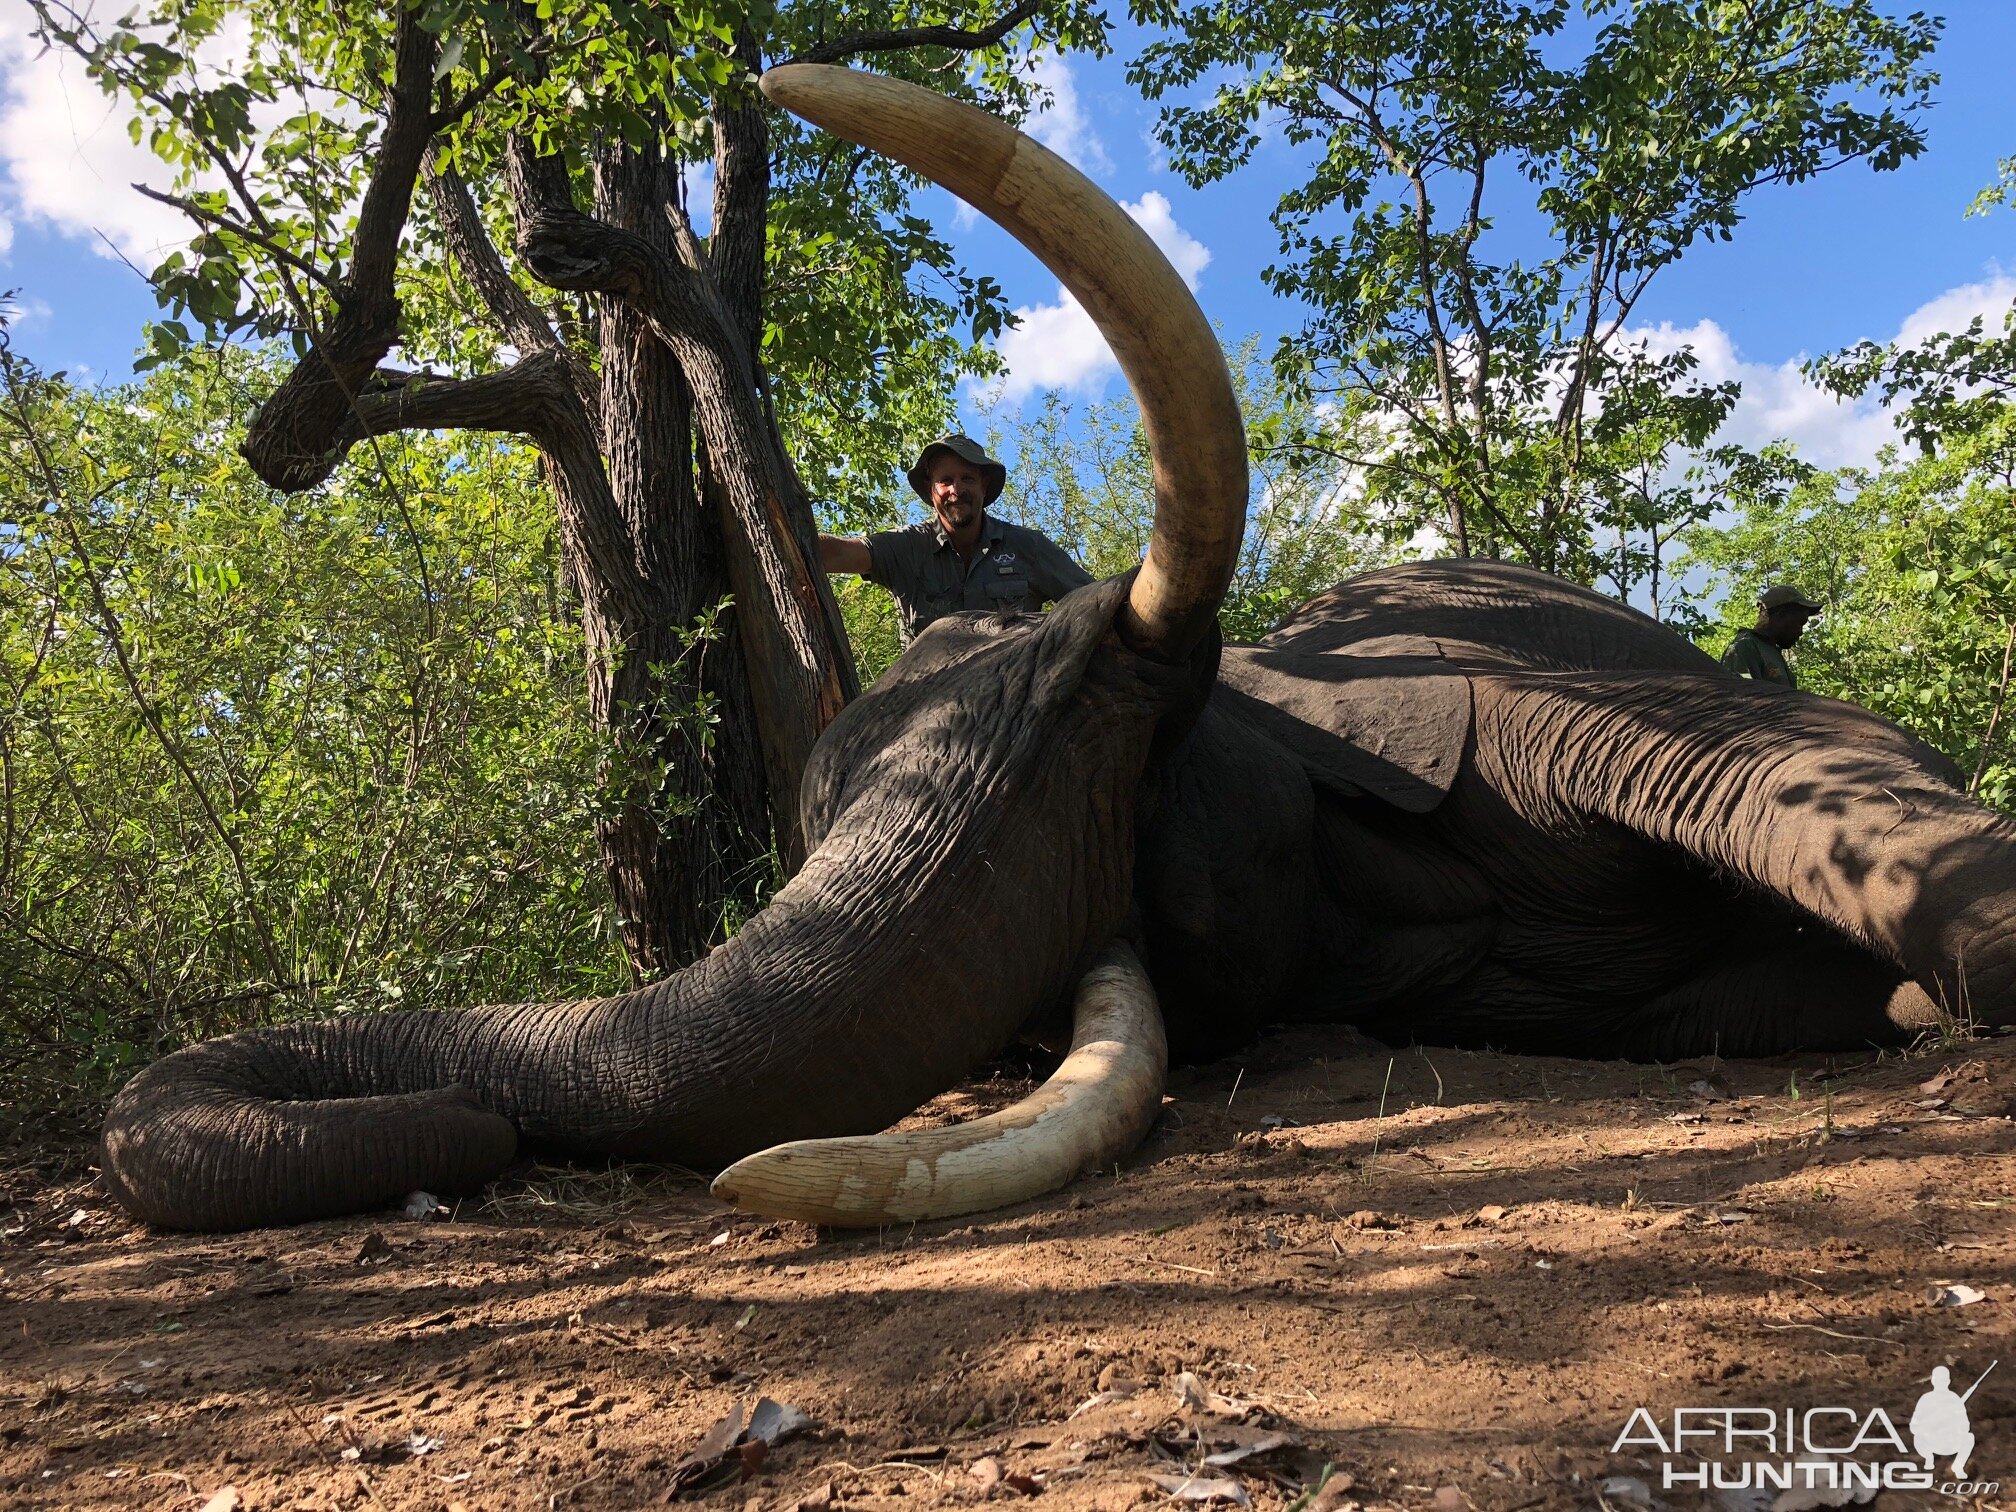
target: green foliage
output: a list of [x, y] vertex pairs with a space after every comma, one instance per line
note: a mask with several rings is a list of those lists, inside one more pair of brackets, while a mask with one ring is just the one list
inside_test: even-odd
[[1685, 566], [1706, 567], [1726, 594], [1716, 651], [1753, 617], [1755, 594], [1771, 582], [1792, 580], [1827, 603], [1794, 652], [1802, 688], [1851, 700], [1903, 723], [1954, 760], [1979, 796], [2004, 808], [2016, 808], [2016, 756], [2009, 744], [2010, 655], [2016, 635], [2016, 407], [2004, 405], [1998, 415], [1955, 438], [1935, 455], [1906, 462], [1891, 451], [1877, 470], [1810, 474], [1796, 488], [1751, 499], [1728, 527], [1691, 532]]
[[[1726, 637], [1748, 621], [1755, 592], [1773, 580], [1792, 580], [1826, 599], [1826, 612], [1810, 625], [1796, 652], [1801, 686], [1853, 700], [1902, 722], [1955, 760], [1978, 797], [2016, 811], [2016, 758], [2009, 741], [2012, 656], [2016, 656], [2016, 314], [1999, 337], [1988, 335], [1978, 317], [1961, 333], [1942, 332], [1914, 346], [1883, 347], [1868, 341], [1807, 366], [1824, 387], [1849, 398], [1875, 393], [1920, 455], [1913, 461], [1886, 449], [1876, 469], [1807, 474], [1792, 491], [1748, 498], [1733, 525], [1690, 533], [1691, 563], [1707, 567], [1731, 590], [1723, 608]], [[1978, 196], [1968, 213], [1981, 213], [2008, 199], [2012, 166], [2005, 161], [2000, 182]]]
[[628, 768], [590, 733], [580, 672], [585, 647], [560, 577], [556, 524], [527, 450], [485, 439], [385, 441], [383, 466], [366, 454], [315, 495], [282, 498], [255, 482], [235, 453], [236, 424], [273, 372], [236, 352], [178, 363], [125, 390], [80, 391], [0, 348], [0, 941], [0, 1074], [45, 1106], [66, 1085], [94, 1094], [168, 1045], [240, 1026], [344, 1007], [430, 1005], [615, 989], [625, 980], [591, 830]]
[[[1660, 416], [1670, 445], [1699, 445], [1728, 399], [1692, 383], [1687, 355], [1656, 358], [1631, 347], [1624, 325], [1656, 275], [1699, 241], [1732, 236], [1745, 196], [1763, 184], [1799, 181], [1852, 160], [1890, 169], [1923, 149], [1917, 117], [1936, 78], [1922, 68], [1939, 26], [1922, 15], [1890, 20], [1868, 0], [1536, 0], [1340, 0], [1314, 9], [1286, 0], [1237, 5], [1135, 0], [1135, 16], [1171, 28], [1136, 60], [1130, 76], [1153, 99], [1204, 85], [1205, 98], [1166, 105], [1158, 128], [1178, 170], [1199, 185], [1240, 170], [1275, 133], [1305, 155], [1308, 176], [1277, 202], [1281, 258], [1266, 274], [1270, 287], [1311, 307], [1310, 320], [1274, 354], [1282, 378], [1341, 401], [1335, 413], [1348, 427], [1377, 416], [1385, 444], [1359, 453], [1376, 499], [1440, 529], [1454, 551], [1514, 556], [1586, 581], [1603, 569], [1593, 529], [1614, 502], [1605, 483], [1647, 446], [1605, 419], [1612, 399], [1629, 399], [1635, 429]], [[1517, 255], [1499, 221], [1543, 230], [1538, 256]]]
[[[292, 335], [298, 348], [329, 324], [336, 281], [351, 261], [362, 195], [380, 151], [381, 95], [393, 76], [394, 8], [232, 0], [168, 0], [108, 27], [95, 25], [56, 0], [33, 0], [46, 34], [82, 52], [96, 81], [138, 107], [134, 130], [171, 169], [170, 188], [205, 226], [186, 252], [172, 253], [153, 274], [167, 317], [150, 331], [148, 363], [170, 360], [204, 337]], [[967, 273], [913, 205], [924, 182], [886, 158], [846, 147], [780, 111], [769, 111], [768, 305], [760, 348], [780, 422], [811, 496], [831, 501], [845, 522], [870, 517], [879, 480], [917, 438], [946, 428], [956, 380], [996, 369], [986, 340], [1008, 316], [996, 281]], [[773, 63], [844, 36], [931, 25], [974, 27], [992, 19], [937, 2], [663, 6], [638, 0], [528, 6], [509, 0], [424, 0], [421, 24], [444, 39], [435, 82], [444, 115], [439, 158], [471, 184], [497, 247], [513, 245], [502, 158], [505, 137], [516, 131], [565, 154], [587, 204], [597, 141], [660, 145], [691, 173], [713, 157], [715, 105], [755, 86], [735, 44], [745, 31]], [[1105, 16], [1082, 0], [1045, 5], [1000, 45], [963, 54], [931, 45], [873, 54], [872, 67], [1018, 118], [1031, 106], [1033, 47], [1104, 50]], [[448, 257], [424, 194], [419, 197], [400, 263], [401, 350], [407, 359], [456, 375], [495, 367], [502, 337]], [[592, 347], [593, 309], [516, 276], [571, 338]], [[226, 30], [243, 45], [216, 61]]]

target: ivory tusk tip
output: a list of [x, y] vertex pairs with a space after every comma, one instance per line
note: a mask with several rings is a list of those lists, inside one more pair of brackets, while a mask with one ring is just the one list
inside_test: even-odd
[[1008, 1108], [966, 1124], [904, 1133], [798, 1140], [755, 1151], [722, 1170], [710, 1185], [712, 1195], [744, 1212], [835, 1227], [863, 1227], [967, 1215], [1025, 1200], [1064, 1186], [1088, 1168], [1104, 1168], [1135, 1148], [1159, 1113], [1167, 1049], [1152, 987], [1129, 947], [1117, 941], [1110, 944], [1080, 982], [1074, 1001], [1075, 1032], [1072, 1051], [1045, 1085]]
[[798, 107], [819, 90], [821, 80], [833, 75], [843, 75], [853, 72], [843, 66], [800, 63], [785, 63], [768, 68], [759, 78], [759, 87], [767, 99], [783, 108], [798, 112]]

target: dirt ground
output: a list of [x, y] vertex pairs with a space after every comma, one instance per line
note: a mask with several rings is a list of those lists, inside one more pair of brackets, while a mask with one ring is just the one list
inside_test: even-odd
[[[16, 1150], [0, 1183], [0, 1504], [26, 1508], [622, 1508], [682, 1500], [743, 1512], [932, 1507], [1030, 1499], [1057, 1510], [1230, 1503], [1262, 1509], [1793, 1508], [1827, 1500], [1817, 1493], [1667, 1487], [1665, 1467], [1743, 1480], [1783, 1446], [1704, 1435], [1663, 1456], [1675, 1408], [1752, 1408], [1780, 1434], [1786, 1409], [1840, 1408], [1812, 1441], [1861, 1432], [1864, 1458], [1897, 1459], [1867, 1425], [1877, 1407], [1902, 1435], [1934, 1366], [1948, 1365], [1956, 1393], [2001, 1360], [1965, 1403], [1976, 1440], [1968, 1493], [1886, 1489], [1877, 1507], [2011, 1505], [1980, 1483], [2016, 1479], [2015, 1038], [1997, 1037], [1897, 1054], [1656, 1067], [1384, 1048], [1335, 1032], [1276, 1037], [1245, 1056], [1173, 1077], [1163, 1120], [1134, 1160], [1046, 1199], [968, 1221], [842, 1234], [728, 1213], [688, 1173], [531, 1169], [429, 1222], [389, 1214], [219, 1239], [135, 1227], [98, 1192], [78, 1151]], [[733, 1448], [743, 1409], [763, 1397], [811, 1419], [762, 1445]], [[971, 1117], [1027, 1090], [1003, 1076], [939, 1099], [924, 1118]]]

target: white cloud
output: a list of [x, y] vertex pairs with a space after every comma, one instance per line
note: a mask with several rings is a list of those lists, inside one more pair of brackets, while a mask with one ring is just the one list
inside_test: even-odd
[[129, 187], [134, 181], [163, 178], [165, 167], [146, 147], [134, 145], [128, 135], [129, 107], [106, 97], [86, 76], [81, 62], [60, 47], [46, 50], [28, 33], [33, 16], [26, 6], [0, 6], [0, 209], [13, 223], [45, 226], [61, 234], [87, 240], [100, 255], [113, 255], [105, 240], [143, 266], [190, 235], [188, 223], [177, 211], [144, 198]]
[[979, 223], [980, 217], [979, 212], [964, 200], [952, 194], [947, 190], [940, 189], [936, 192], [950, 205], [955, 225], [962, 230], [971, 230]]
[[1169, 162], [1167, 149], [1152, 127], [1143, 127], [1140, 133], [1144, 155], [1144, 167], [1150, 175], [1161, 175], [1169, 170]]
[[1176, 223], [1170, 201], [1158, 191], [1147, 191], [1138, 202], [1123, 203], [1123, 208], [1149, 235], [1169, 260], [1190, 290], [1195, 291], [1202, 271], [1211, 261], [1211, 252]]
[[1033, 82], [1049, 95], [1049, 102], [1026, 121], [1022, 130], [1088, 174], [1109, 173], [1113, 166], [1100, 138], [1093, 129], [1078, 96], [1071, 68], [1060, 56], [1045, 54], [1036, 59], [1032, 71]]
[[16, 332], [31, 331], [48, 323], [54, 317], [54, 310], [47, 302], [38, 298], [17, 295], [9, 304], [7, 324]]
[[[1017, 308], [1018, 326], [1003, 333], [997, 347], [1009, 370], [993, 392], [1004, 402], [1014, 403], [1031, 393], [1049, 390], [1096, 391], [1118, 365], [1087, 313], [1061, 285], [1054, 304]], [[1123, 208], [1149, 234], [1190, 289], [1194, 291], [1212, 253], [1176, 223], [1169, 199], [1152, 190]]]
[[[1736, 380], [1743, 393], [1716, 440], [1756, 447], [1781, 439], [1794, 442], [1802, 459], [1822, 468], [1872, 465], [1880, 448], [1900, 441], [1891, 416], [1871, 398], [1843, 402], [1816, 386], [1801, 371], [1804, 355], [1776, 364], [1747, 361], [1724, 329], [1710, 318], [1687, 328], [1666, 323], [1632, 331], [1657, 356], [1691, 345], [1700, 363], [1693, 376], [1708, 383]], [[1942, 331], [1961, 331], [1976, 314], [1984, 317], [1989, 330], [1995, 330], [2016, 299], [2016, 277], [1997, 271], [1985, 280], [1948, 290], [1910, 312], [1886, 341], [1916, 343]]]
[[2016, 275], [2004, 273], [1998, 268], [1985, 280], [1952, 289], [1921, 306], [1905, 319], [1895, 339], [1907, 343], [1917, 343], [1942, 332], [1960, 332], [1977, 315], [1983, 317], [1986, 330], [1996, 331], [2016, 300]]

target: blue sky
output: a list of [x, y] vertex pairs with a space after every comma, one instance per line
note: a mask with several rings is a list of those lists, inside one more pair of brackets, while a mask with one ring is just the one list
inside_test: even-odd
[[[2016, 2], [1955, 0], [1935, 64], [1943, 76], [1923, 158], [1887, 175], [1852, 166], [1806, 184], [1759, 192], [1733, 242], [1701, 246], [1661, 276], [1633, 323], [1657, 344], [1693, 343], [1706, 377], [1741, 379], [1747, 395], [1730, 435], [1754, 443], [1787, 434], [1821, 464], [1866, 460], [1889, 434], [1886, 420], [1865, 407], [1837, 406], [1813, 393], [1796, 374], [1799, 359], [1866, 337], [1885, 340], [1953, 325], [1978, 311], [1997, 315], [2016, 294], [2016, 210], [1963, 220], [1961, 210], [2016, 147], [2008, 61], [2016, 56]], [[24, 0], [0, 0], [0, 285], [18, 291], [17, 344], [44, 366], [98, 378], [123, 377], [154, 300], [114, 249], [149, 267], [156, 247], [179, 234], [174, 216], [126, 187], [135, 177], [162, 181], [161, 167], [127, 141], [124, 118], [98, 97], [72, 60], [33, 55]], [[1201, 192], [1184, 187], [1149, 139], [1155, 111], [1126, 84], [1123, 67], [1141, 38], [1123, 27], [1109, 58], [1049, 60], [1043, 70], [1057, 100], [1033, 128], [1134, 211], [1164, 245], [1229, 338], [1292, 330], [1298, 314], [1268, 293], [1258, 276], [1277, 251], [1267, 216], [1279, 191], [1299, 177], [1293, 148], [1272, 140], [1243, 175]], [[949, 196], [934, 193], [926, 203], [974, 268], [997, 276], [1024, 317], [1024, 330], [1008, 338], [1010, 403], [1056, 386], [1083, 398], [1115, 393], [1119, 378], [1051, 276], [997, 230], [959, 214]]]

